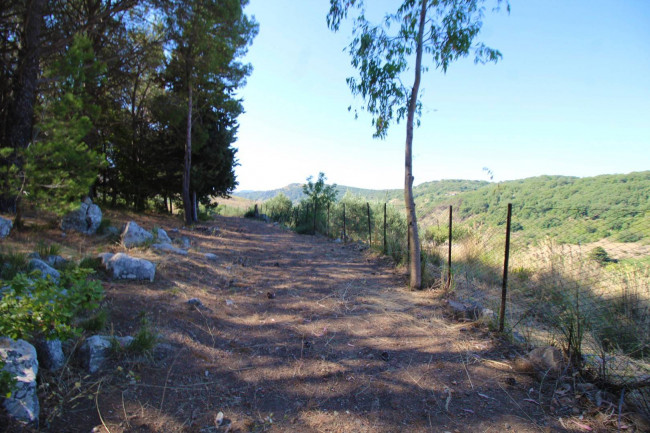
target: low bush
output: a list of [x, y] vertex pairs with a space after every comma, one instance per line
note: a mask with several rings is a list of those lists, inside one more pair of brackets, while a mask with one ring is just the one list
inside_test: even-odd
[[0, 280], [11, 280], [18, 274], [26, 271], [28, 267], [28, 263], [26, 255], [21, 253], [12, 253], [0, 254]]
[[5, 398], [10, 398], [13, 392], [16, 383], [16, 379], [9, 372], [4, 370], [5, 362], [0, 359], [0, 398], [4, 397]]
[[47, 338], [58, 338], [64, 340], [78, 335], [80, 331], [74, 324], [74, 319], [82, 312], [93, 311], [97, 309], [103, 297], [103, 288], [99, 282], [87, 278], [92, 271], [85, 269], [76, 269], [62, 273], [60, 286], [51, 280], [38, 277], [38, 273], [28, 274], [18, 274], [14, 276], [3, 291], [0, 303], [0, 335], [7, 336], [13, 339], [21, 339], [31, 340], [38, 335]]
[[54, 256], [59, 255], [61, 250], [61, 246], [57, 244], [48, 244], [41, 240], [37, 243], [37, 249], [36, 251], [43, 260], [50, 256]]
[[254, 208], [250, 208], [244, 213], [244, 217], [247, 218], [254, 218], [256, 217], [256, 213]]

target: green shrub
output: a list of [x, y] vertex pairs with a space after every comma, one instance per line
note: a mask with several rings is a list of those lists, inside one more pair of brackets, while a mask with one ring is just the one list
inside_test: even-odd
[[16, 382], [16, 378], [14, 377], [8, 372], [4, 370], [5, 362], [0, 358], [0, 398], [10, 398], [13, 392]]
[[250, 208], [244, 213], [244, 217], [247, 218], [255, 218], [256, 216], [255, 210], [254, 208]]
[[[449, 234], [448, 226], [428, 226], [424, 231], [424, 240], [431, 242], [435, 245], [441, 245], [448, 242]], [[455, 242], [465, 239], [470, 235], [470, 231], [466, 227], [460, 226], [452, 226], [452, 240]]]
[[102, 270], [102, 259], [98, 257], [84, 257], [79, 263], [78, 267], [82, 269], [88, 269], [93, 271], [93, 273], [97, 272]]
[[28, 275], [20, 273], [15, 276], [3, 292], [3, 296], [0, 302], [0, 335], [7, 336], [13, 339], [23, 338], [29, 340], [38, 335], [47, 338], [59, 338], [64, 340], [80, 333], [73, 323], [76, 316], [82, 312], [95, 310], [99, 307], [99, 303], [103, 298], [103, 289], [99, 281], [87, 280], [90, 270], [80, 269], [62, 272], [60, 287], [50, 279], [38, 278], [36, 273]]
[[295, 232], [299, 234], [312, 234], [313, 232], [313, 222], [306, 222], [300, 224], [295, 227]]
[[28, 267], [28, 263], [26, 255], [21, 253], [8, 253], [6, 254], [0, 254], [0, 280], [10, 280], [14, 278], [18, 273], [25, 272]]
[[603, 266], [614, 261], [603, 247], [598, 246], [593, 249], [589, 252], [588, 257], [592, 260]]
[[108, 314], [105, 310], [101, 310], [86, 318], [79, 321], [78, 326], [86, 331], [93, 332], [97, 332], [105, 329], [108, 319]]
[[108, 218], [103, 218], [101, 221], [99, 226], [97, 230], [97, 233], [102, 235], [107, 233], [108, 228], [112, 225], [112, 221]]
[[141, 325], [137, 332], [134, 336], [132, 341], [128, 345], [124, 346], [120, 345], [117, 339], [113, 338], [111, 342], [111, 350], [114, 356], [119, 357], [117, 358], [127, 355], [143, 355], [147, 356], [151, 354], [159, 338], [152, 328], [149, 321], [144, 313], [140, 313], [140, 319]]
[[643, 239], [643, 234], [635, 232], [627, 231], [620, 234], [619, 233], [618, 240], [621, 242], [628, 243], [632, 243], [637, 242]]
[[286, 222], [290, 220], [292, 215], [293, 207], [291, 200], [286, 196], [282, 192], [271, 199], [264, 202], [263, 207], [264, 207], [264, 211], [273, 221]]
[[37, 249], [36, 251], [43, 260], [50, 256], [54, 256], [59, 255], [61, 250], [61, 246], [57, 244], [46, 244], [43, 240], [39, 240], [37, 245]]

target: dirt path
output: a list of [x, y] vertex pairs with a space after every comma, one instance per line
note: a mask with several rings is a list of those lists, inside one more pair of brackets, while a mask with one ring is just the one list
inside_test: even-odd
[[[148, 254], [159, 263], [155, 284], [109, 283], [105, 286], [115, 334], [132, 334], [138, 326], [138, 314], [147, 316], [162, 339], [152, 359], [124, 359], [99, 376], [86, 376], [71, 368], [58, 383], [77, 383], [82, 386], [62, 385], [43, 402], [47, 424], [42, 431], [89, 432], [94, 425], [97, 431], [134, 432], [505, 432], [563, 431], [555, 417], [546, 416], [537, 404], [539, 387], [530, 377], [515, 372], [511, 367], [514, 354], [495, 340], [482, 328], [446, 320], [433, 291], [411, 292], [405, 289], [404, 280], [385, 259], [372, 256], [352, 245], [344, 245], [319, 237], [297, 235], [270, 224], [237, 218], [220, 218], [214, 222], [184, 233], [193, 240], [189, 257]], [[215, 428], [215, 416], [222, 411], [226, 420]], [[187, 300], [197, 297], [203, 306], [189, 306]], [[208, 251], [218, 256], [216, 263], [203, 257]]]

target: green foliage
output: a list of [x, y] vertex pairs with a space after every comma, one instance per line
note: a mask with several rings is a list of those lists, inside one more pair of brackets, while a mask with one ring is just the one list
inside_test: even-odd
[[335, 202], [338, 192], [336, 189], [336, 184], [330, 185], [326, 185], [325, 182], [327, 178], [323, 172], [320, 172], [316, 182], [312, 182], [313, 176], [309, 176], [307, 179], [307, 183], [303, 185], [303, 192], [307, 198], [305, 200], [309, 202], [309, 204], [314, 205], [319, 209], [325, 209], [327, 205]]
[[280, 192], [279, 194], [263, 203], [264, 213], [270, 217], [272, 221], [287, 222], [291, 219], [293, 208], [292, 202], [287, 196]]
[[0, 280], [11, 280], [19, 273], [27, 271], [28, 263], [26, 255], [21, 253], [10, 252], [8, 253], [0, 253]]
[[244, 214], [244, 217], [247, 218], [255, 218], [256, 216], [256, 212], [254, 207], [250, 207]]
[[61, 246], [57, 244], [46, 244], [43, 240], [39, 240], [37, 244], [37, 248], [36, 252], [38, 253], [40, 257], [44, 259], [50, 256], [54, 256], [59, 255], [61, 250]]
[[46, 338], [56, 338], [65, 339], [78, 335], [79, 331], [74, 325], [74, 320], [79, 313], [96, 310], [103, 297], [103, 289], [100, 283], [87, 278], [91, 271], [84, 269], [76, 269], [69, 271], [64, 271], [61, 276], [61, 286], [56, 285], [51, 279], [38, 278], [36, 274], [30, 275], [18, 274], [9, 282], [0, 301], [0, 334], [15, 339], [21, 338], [31, 340], [35, 335], [40, 335]]
[[593, 249], [589, 252], [588, 257], [596, 262], [600, 265], [603, 266], [613, 261], [607, 252], [603, 247], [598, 246]]
[[104, 330], [106, 326], [108, 319], [108, 314], [106, 310], [100, 310], [93, 314], [88, 317], [84, 318], [78, 322], [78, 326], [85, 331], [92, 332], [98, 332]]
[[107, 234], [108, 230], [108, 229], [112, 224], [112, 223], [111, 219], [107, 218], [102, 218], [102, 220], [97, 230], [97, 233], [101, 235]]
[[[428, 226], [424, 231], [424, 239], [429, 242], [433, 243], [435, 245], [441, 245], [448, 242], [449, 234], [448, 227], [440, 226]], [[452, 241], [460, 241], [470, 236], [470, 232], [468, 228], [461, 226], [456, 226], [452, 225]]]
[[545, 176], [486, 185], [476, 190], [458, 194], [451, 200], [437, 200], [435, 204], [454, 204], [459, 219], [492, 226], [504, 224], [506, 204], [510, 201], [513, 205], [513, 228], [521, 228], [521, 233], [533, 241], [538, 234], [550, 235], [563, 243], [589, 243], [608, 237], [625, 242], [644, 242], [649, 236], [647, 226], [643, 224], [643, 218], [650, 210], [647, 205], [650, 201], [650, 171], [619, 175], [608, 175], [586, 178], [577, 178], [562, 176]]
[[88, 193], [102, 165], [103, 157], [98, 153], [88, 148], [84, 140], [93, 128], [91, 118], [99, 115], [99, 108], [91, 103], [87, 92], [98, 86], [105, 66], [96, 60], [91, 41], [88, 37], [77, 34], [67, 52], [52, 65], [45, 75], [59, 79], [53, 89], [54, 97], [43, 102], [40, 109], [45, 120], [41, 124], [41, 135], [26, 149], [24, 171], [24, 186], [27, 196], [31, 202], [41, 208], [63, 214], [78, 205], [79, 198]]
[[4, 360], [0, 359], [0, 398], [10, 398], [15, 388], [16, 382], [16, 378], [12, 376], [9, 372], [4, 370], [5, 364]]
[[94, 273], [99, 271], [103, 269], [102, 264], [102, 259], [98, 257], [84, 257], [79, 263], [79, 268], [84, 269], [90, 270]]
[[[501, 58], [501, 53], [482, 44], [473, 42], [482, 27], [484, 10], [482, 0], [459, 1], [455, 0], [443, 0], [436, 2], [425, 9], [421, 7], [422, 3], [410, 0], [399, 2], [394, 12], [385, 14], [385, 18], [377, 23], [368, 22], [364, 0], [330, 0], [330, 9], [327, 19], [329, 28], [337, 32], [341, 22], [351, 11], [355, 14], [352, 41], [347, 49], [351, 57], [351, 63], [360, 76], [346, 79], [353, 95], [362, 97], [366, 104], [360, 108], [371, 114], [376, 137], [385, 138], [390, 124], [394, 121], [398, 123], [407, 117], [412, 89], [403, 84], [403, 74], [412, 68], [418, 44], [425, 54], [422, 66], [425, 71], [431, 66], [445, 73], [452, 62], [473, 52], [476, 63], [495, 62]], [[413, 101], [413, 108], [419, 114], [421, 110], [420, 101]]]
[[111, 349], [115, 356], [132, 355], [141, 355], [150, 356], [158, 340], [158, 336], [152, 328], [150, 323], [144, 312], [139, 314], [140, 320], [140, 327], [129, 344], [125, 346], [121, 346], [116, 339], [113, 339], [111, 343]]

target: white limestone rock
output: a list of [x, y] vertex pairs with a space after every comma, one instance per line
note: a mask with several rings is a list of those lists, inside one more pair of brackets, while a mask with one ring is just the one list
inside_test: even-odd
[[5, 363], [4, 370], [9, 372], [16, 380], [15, 387], [10, 398], [4, 400], [3, 405], [10, 417], [22, 422], [38, 427], [40, 407], [37, 395], [37, 384], [36, 380], [38, 372], [38, 363], [36, 349], [30, 344], [23, 340], [19, 340], [15, 341], [4, 337], [0, 339], [0, 357]]

